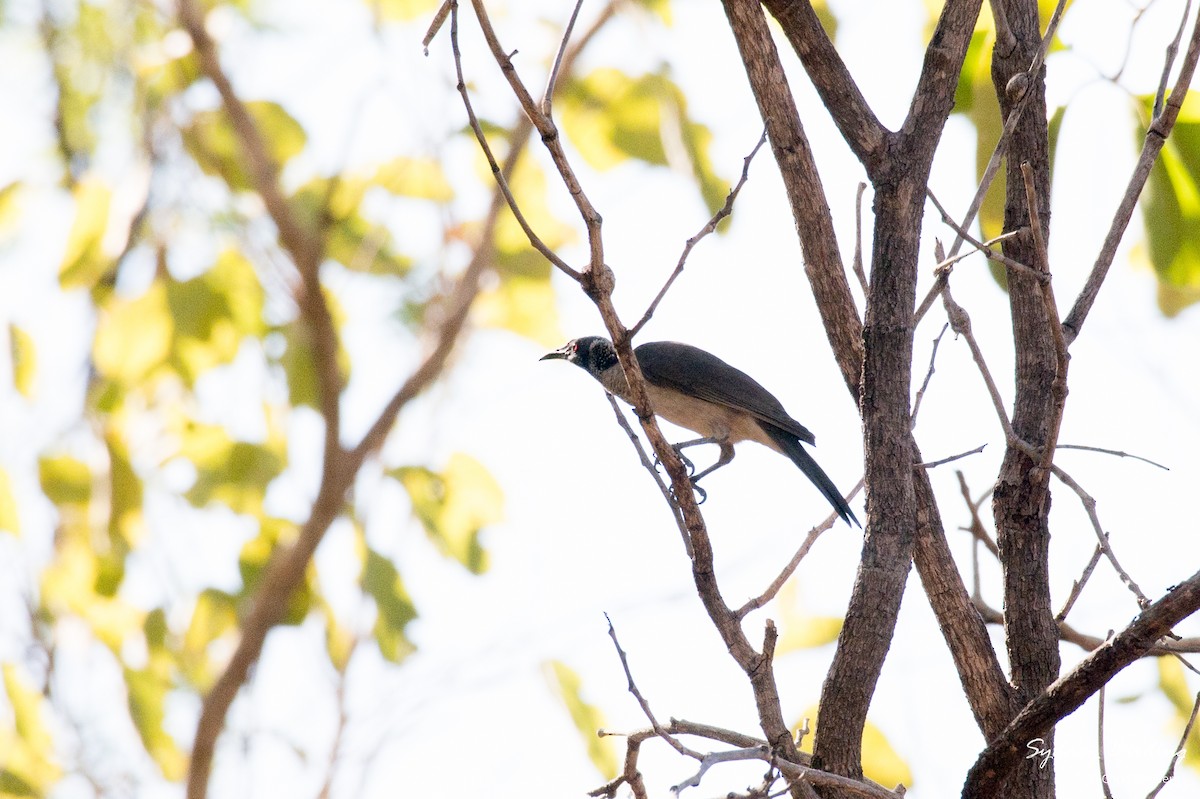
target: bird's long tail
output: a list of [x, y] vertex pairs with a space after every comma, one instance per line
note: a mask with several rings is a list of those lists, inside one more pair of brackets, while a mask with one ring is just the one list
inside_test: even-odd
[[861, 528], [860, 523], [833, 482], [807, 451], [796, 436], [772, 425], [761, 425], [770, 437], [810, 480], [827, 499], [839, 515], [848, 525], [852, 522]]

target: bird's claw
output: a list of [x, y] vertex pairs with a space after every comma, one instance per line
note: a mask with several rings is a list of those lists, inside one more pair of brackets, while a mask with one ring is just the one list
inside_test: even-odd
[[[696, 483], [692, 481], [692, 489], [698, 497], [696, 503], [698, 506], [704, 504], [707, 498], [707, 492]], [[669, 489], [672, 500], [677, 504], [678, 504], [679, 499], [672, 484]]]
[[[685, 467], [689, 477], [695, 473], [695, 465], [679, 448], [672, 446], [672, 448]], [[662, 464], [661, 460], [656, 454], [654, 461], [654, 467], [656, 471]]]

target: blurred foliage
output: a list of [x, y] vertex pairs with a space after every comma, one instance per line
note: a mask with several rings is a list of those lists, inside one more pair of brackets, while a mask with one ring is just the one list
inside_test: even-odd
[[[45, 425], [33, 402], [73, 407], [75, 416], [55, 430], [39, 430], [40, 451], [0, 464], [0, 537], [22, 553], [28, 578], [7, 583], [28, 618], [13, 621], [14, 656], [0, 656], [5, 690], [0, 721], [0, 796], [48, 796], [72, 772], [94, 782], [72, 726], [93, 721], [73, 719], [55, 679], [66, 660], [78, 672], [113, 674], [126, 728], [162, 781], [183, 778], [188, 731], [171, 724], [173, 702], [192, 708], [224, 668], [271, 559], [298, 539], [320, 453], [295, 432], [321, 414], [312, 328], [300, 314], [300, 281], [261, 204], [243, 143], [167, 5], [124, 0], [65, 0], [2, 11], [4, 31], [46, 66], [27, 80], [44, 83], [45, 104], [21, 111], [40, 124], [41, 153], [28, 171], [0, 187], [0, 232], [6, 257], [11, 241], [53, 240], [58, 291], [80, 319], [48, 336], [36, 323], [40, 308], [7, 325], [10, 372], [0, 389], [24, 425]], [[290, 208], [322, 250], [321, 288], [337, 332], [342, 335], [383, 297], [395, 297], [397, 323], [357, 340], [398, 350], [398, 362], [413, 363], [441, 320], [446, 291], [477, 250], [487, 267], [469, 321], [548, 344], [561, 342], [549, 264], [531, 246], [507, 208], [488, 231], [482, 199], [494, 192], [491, 174], [464, 168], [462, 153], [478, 151], [454, 100], [444, 134], [398, 135], [368, 163], [339, 164], [320, 143], [325, 120], [279, 97], [243, 96]], [[367, 462], [335, 523], [353, 527], [353, 575], [329, 575], [312, 563], [284, 609], [284, 623], [320, 627], [330, 668], [343, 675], [361, 650], [400, 665], [417, 648], [411, 632], [422, 600], [392, 545], [401, 524], [372, 520], [357, 488], [394, 479], [430, 548], [470, 575], [488, 570], [487, 531], [504, 517], [502, 489], [481, 461], [462, 452], [397, 463]], [[636, 164], [668, 168], [686, 177], [710, 212], [721, 206], [729, 186], [711, 161], [711, 135], [665, 64], [636, 74], [591, 58], [586, 74], [562, 76], [556, 110], [575, 151], [598, 171]], [[1164, 289], [1163, 308], [1174, 313], [1196, 297], [1200, 120], [1192, 102], [1153, 176], [1146, 204], [1149, 254]], [[527, 218], [549, 247], [578, 246], [581, 227], [562, 210], [561, 190], [536, 158], [521, 158], [509, 183]], [[219, 41], [232, 29], [238, 46], [221, 56], [237, 90], [256, 64], [245, 48], [276, 46], [290, 33], [253, 0], [203, 3], [223, 24], [211, 26]], [[988, 67], [992, 35], [984, 25], [975, 39], [959, 88], [958, 107], [979, 130], [979, 163], [985, 163], [1000, 128]], [[610, 742], [595, 737], [600, 712], [585, 702], [578, 675], [559, 662], [547, 670], [599, 769], [610, 777], [618, 767]], [[423, 32], [438, 0], [365, 0], [367, 25]], [[821, 646], [837, 636], [838, 619], [805, 617], [791, 601], [782, 623], [784, 649]], [[366, 353], [339, 334], [336, 357], [341, 386], [360, 378]], [[872, 775], [886, 783], [902, 781], [884, 740], [868, 738]], [[639, 0], [636, 24], [670, 24], [678, 9], [667, 0]], [[59, 218], [53, 231], [29, 212], [33, 199], [50, 195]], [[67, 327], [81, 337], [78, 362], [61, 369]], [[141, 784], [146, 772], [133, 762], [112, 765], [118, 780]], [[998, 230], [999, 211], [991, 198], [980, 220], [987, 236]], [[337, 592], [352, 591], [370, 613], [348, 613]], [[511, 141], [510, 130], [494, 122], [484, 124], [495, 143]], [[822, 2], [818, 9], [830, 32], [837, 23]], [[364, 87], [380, 76], [354, 74]]]
[[[1147, 237], [1145, 252], [1159, 281], [1158, 302], [1163, 313], [1172, 317], [1200, 299], [1200, 92], [1190, 91], [1184, 101], [1177, 122], [1152, 169], [1141, 205]], [[1137, 144], [1140, 145], [1153, 111], [1155, 97], [1141, 97], [1141, 119]]]
[[[58, 291], [88, 308], [79, 330], [89, 337], [73, 388], [41, 364], [38, 325], [9, 322], [10, 390], [28, 409], [37, 398], [77, 391], [78, 418], [46, 440], [31, 476], [8, 462], [0, 466], [0, 530], [45, 556], [27, 588], [29, 652], [55, 651], [54, 659], [4, 663], [7, 713], [0, 713], [0, 796], [46, 796], [72, 770], [97, 780], [70, 750], [70, 714], [54, 687], [59, 659], [83, 656], [58, 644], [64, 628], [82, 632], [119, 677], [130, 729], [161, 780], [181, 781], [187, 766], [186, 743], [170, 720], [173, 701], [207, 692], [220, 675], [273, 556], [297, 541], [305, 507], [290, 486], [322, 453], [299, 450], [291, 434], [297, 417], [322, 413], [313, 328], [299, 312], [299, 279], [257, 192], [267, 171], [277, 180], [291, 212], [321, 248], [323, 295], [338, 333], [360, 315], [363, 296], [397, 296], [400, 322], [372, 337], [418, 354], [418, 342], [439, 324], [447, 290], [480, 243], [486, 270], [469, 321], [551, 344], [561, 340], [550, 269], [506, 208], [488, 230], [478, 198], [495, 192], [490, 172], [463, 173], [451, 157], [479, 150], [457, 111], [449, 116], [451, 140], [434, 149], [398, 141], [375, 161], [330, 169], [315, 148], [317, 119], [302, 117], [283, 97], [241, 96], [271, 163], [266, 171], [247, 160], [245, 143], [168, 8], [127, 0], [66, 0], [23, 18], [3, 18], [48, 65], [44, 133], [53, 177], [16, 178], [0, 188], [0, 229], [6, 241], [28, 236], [26, 203], [37, 192], [56, 192], [62, 232], [57, 265]], [[664, 70], [635, 78], [604, 66], [583, 79], [563, 75], [561, 100], [568, 132], [589, 159], [633, 160], [683, 171], [710, 209], [720, 205], [728, 185], [713, 172], [709, 129], [689, 116], [684, 95]], [[358, 572], [353, 586], [339, 585], [310, 563], [302, 586], [287, 599], [284, 624], [322, 626], [329, 665], [344, 675], [365, 641], [386, 661], [398, 665], [416, 649], [409, 630], [421, 607], [391, 551], [398, 524], [376, 531], [358, 517], [371, 511], [349, 499], [337, 523], [353, 526]], [[503, 517], [502, 489], [482, 463], [464, 452], [437, 463], [367, 464], [358, 480], [395, 479], [432, 548], [472, 575], [488, 570], [485, 532]], [[509, 182], [526, 216], [545, 242], [556, 249], [579, 243], [579, 228], [551, 210], [553, 187], [537, 159], [521, 158]], [[256, 2], [201, 3], [221, 20], [210, 28], [219, 43], [234, 29], [241, 48], [287, 34]], [[373, 25], [427, 25], [437, 0], [365, 0]], [[336, 353], [339, 383], [349, 385], [359, 356], [339, 334]], [[235, 546], [193, 557], [203, 529], [225, 538], [236, 528]], [[366, 621], [329, 595], [349, 588], [371, 609]], [[34, 529], [19, 522], [33, 500], [54, 508], [48, 525], [42, 512]], [[245, 76], [237, 52], [221, 51], [236, 92]], [[579, 698], [578, 678], [558, 669], [561, 695]], [[651, 0], [649, 18], [669, 24], [670, 3]], [[120, 780], [146, 779], [135, 765], [119, 763]], [[608, 773], [616, 767], [610, 747], [596, 744]], [[508, 128], [490, 123], [489, 136], [512, 141]], [[213, 569], [233, 578], [214, 582]]]
[[567, 710], [578, 733], [585, 743], [589, 758], [600, 773], [606, 780], [614, 778], [618, 772], [618, 759], [611, 737], [602, 737], [598, 734], [604, 726], [604, 716], [600, 709], [584, 700], [582, 681], [577, 672], [561, 661], [551, 661], [545, 665], [545, 671], [553, 689]]
[[[862, 738], [862, 769], [865, 777], [882, 786], [895, 786], [902, 785], [907, 789], [913, 788], [913, 775], [907, 763], [892, 745], [885, 734], [874, 724], [868, 720], [865, 725]], [[802, 747], [803, 751], [810, 753], [817, 733], [818, 705], [812, 705], [803, 712], [792, 729], [801, 729], [807, 719], [810, 729], [809, 734], [804, 738]]]

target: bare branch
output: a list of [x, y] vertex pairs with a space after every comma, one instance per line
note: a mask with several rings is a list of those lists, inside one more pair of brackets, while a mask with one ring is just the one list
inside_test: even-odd
[[1124, 458], [1130, 458], [1138, 460], [1166, 471], [1170, 471], [1169, 467], [1165, 466], [1147, 458], [1122, 451], [1086, 445], [1058, 444], [1056, 450], [1070, 449], [1097, 452]]
[[1200, 693], [1198, 693], [1187, 722], [1163, 778], [1156, 783], [1156, 787], [1147, 795], [1147, 799], [1152, 799], [1173, 779], [1175, 767], [1180, 757], [1186, 750], [1186, 745], [1200, 709]]
[[481, 30], [493, 56], [510, 85], [522, 108], [533, 124], [576, 206], [586, 227], [591, 256], [589, 270], [592, 281], [601, 280], [600, 274], [605, 270], [601, 232], [602, 219], [587, 197], [564, 152], [558, 130], [551, 118], [541, 110], [516, 72], [509, 55], [501, 46], [482, 0], [471, 0]]
[[981, 453], [987, 444], [982, 444], [970, 450], [934, 461], [917, 463], [914, 467], [918, 468], [931, 469], [972, 455]]
[[982, 799], [992, 796], [1024, 755], [1026, 742], [1048, 732], [1056, 722], [1075, 710], [1126, 666], [1141, 657], [1176, 624], [1200, 608], [1200, 571], [1181, 583], [1161, 599], [1149, 606], [1128, 626], [1094, 651], [1074, 668], [1052, 684], [1023, 708], [1000, 735], [993, 739], [970, 770], [962, 793], [963, 799]]
[[702, 761], [705, 756], [686, 747], [659, 724], [652, 711], [648, 702], [641, 693], [634, 680], [629, 666], [627, 656], [620, 644], [611, 620], [606, 612], [605, 617], [608, 624], [608, 634], [612, 640], [627, 679], [627, 689], [635, 698], [657, 735], [662, 738], [678, 752], [687, 757]]
[[677, 526], [680, 530], [686, 554], [690, 560], [693, 554], [690, 539], [682, 517], [679, 505], [671, 491], [670, 487], [663, 481], [655, 465], [642, 445], [640, 440], [624, 415], [619, 404], [613, 395], [606, 392], [606, 396], [613, 410], [619, 425], [626, 433], [638, 454], [641, 464], [652, 476], [676, 519]]
[[1075, 492], [1083, 505], [1099, 541], [1099, 545], [1115, 570], [1125, 584], [1137, 599], [1139, 607], [1145, 608], [1150, 605], [1150, 601], [1117, 560], [1116, 556], [1109, 543], [1109, 538], [1103, 529], [1096, 511], [1096, 500], [1090, 495], [1072, 478], [1066, 472], [1056, 465], [1052, 465], [1052, 473]]
[[1098, 746], [1098, 759], [1102, 788], [1105, 799], [1113, 799], [1108, 782], [1104, 740], [1104, 715], [1106, 700], [1106, 686], [1101, 686], [1098, 695], [1098, 722], [1097, 726]]
[[747, 182], [750, 163], [767, 140], [767, 132], [765, 128], [754, 148], [744, 159], [742, 172], [738, 181], [728, 194], [723, 205], [696, 235], [688, 239], [675, 268], [638, 322], [630, 329], [629, 336], [633, 339], [651, 318], [674, 281], [681, 275], [691, 251], [699, 241], [714, 232], [720, 222], [732, 213], [734, 203], [743, 186]]
[[869, 282], [865, 273], [862, 250], [863, 231], [862, 220], [862, 199], [868, 184], [861, 182], [857, 186], [855, 205], [855, 245], [852, 263], [852, 270], [858, 279], [864, 295], [869, 291]]
[[942, 290], [942, 298], [951, 327], [957, 335], [961, 335], [966, 341], [993, 403], [996, 414], [1004, 433], [1006, 441], [1012, 442], [1016, 438], [997, 386], [984, 359], [982, 352], [972, 333], [970, 318], [966, 311], [954, 301], [947, 281]]
[[[1007, 118], [1000, 137], [985, 169], [984, 174], [971, 203], [961, 222], [961, 229], [965, 230], [972, 224], [997, 173], [1008, 144], [1019, 121], [1034, 94], [1023, 90], [1018, 85], [1010, 84], [1010, 89], [1023, 91]], [[1037, 75], [1041, 69], [1066, 6], [1066, 0], [1059, 0], [1043, 35], [1040, 48], [1025, 74], [1027, 82], [1029, 75]], [[950, 250], [950, 256], [956, 255], [964, 240], [961, 233]]]
[[1047, 279], [1040, 282], [1042, 297], [1055, 353], [1056, 371], [1050, 390], [1053, 402], [1048, 421], [1049, 427], [1040, 461], [1041, 468], [1045, 469], [1051, 466], [1064, 411], [1067, 392], [1068, 351], [1051, 282], [1047, 248], [1037, 206], [1037, 197], [1032, 168], [1028, 162], [1022, 162], [1021, 167], [1029, 212], [1030, 228], [1034, 242], [1038, 269]]
[[463, 73], [461, 55], [458, 40], [458, 6], [456, 0], [450, 0], [451, 16], [450, 36], [457, 77], [457, 89], [461, 96], [468, 115], [470, 126], [488, 162], [494, 178], [510, 209], [532, 246], [557, 268], [577, 281], [582, 280], [582, 275], [571, 267], [548, 246], [532, 228], [516, 201], [505, 175], [492, 151], [481, 125], [474, 111]]
[[923, 399], [925, 392], [928, 387], [935, 370], [935, 365], [938, 348], [942, 338], [949, 327], [949, 323], [947, 322], [933, 341], [931, 350], [929, 366], [923, 381], [915, 396], [911, 416], [912, 426], [915, 428], [916, 421]]
[[[736, 611], [736, 615], [740, 620], [753, 611], [764, 606], [776, 596], [786, 582], [791, 576], [820, 536], [831, 528], [838, 520], [838, 513], [834, 512], [829, 514], [823, 522], [811, 530], [789, 562], [767, 588], [760, 595], [749, 600], [740, 608]], [[853, 498], [863, 487], [863, 481], [861, 477], [850, 493], [849, 498]]]
[[1138, 200], [1141, 195], [1158, 155], [1174, 127], [1181, 107], [1192, 81], [1200, 55], [1200, 15], [1197, 15], [1188, 48], [1174, 87], [1162, 113], [1153, 119], [1145, 135], [1142, 150], [1088, 279], [1063, 323], [1065, 337], [1068, 345], [1078, 336], [1105, 279]]
[[547, 118], [551, 118], [552, 102], [564, 58], [583, 0], [577, 0], [565, 29], [548, 78], [542, 101], [541, 109]]
[[[1056, 621], [1063, 622], [1077, 600], [1103, 554], [1103, 548], [1098, 544], [1078, 580], [1074, 581], [1071, 591], [1063, 607], [1055, 617]], [[1103, 533], [1106, 538], [1109, 534]]]

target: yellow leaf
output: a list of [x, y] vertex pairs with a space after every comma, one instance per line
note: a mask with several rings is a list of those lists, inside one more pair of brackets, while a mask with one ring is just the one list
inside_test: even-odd
[[0, 796], [45, 796], [50, 794], [52, 786], [62, 777], [62, 770], [54, 761], [53, 740], [44, 719], [45, 700], [42, 694], [26, 680], [15, 665], [6, 662], [2, 668], [4, 687], [14, 719], [15, 731], [0, 728], [0, 753], [4, 754], [0, 762]]
[[9, 330], [14, 387], [26, 398], [32, 398], [35, 383], [36, 371], [36, 351], [32, 337], [20, 327], [10, 323]]
[[[901, 785], [911, 789], [913, 782], [911, 769], [894, 749], [882, 731], [868, 720], [865, 724], [862, 741], [862, 764], [864, 776], [881, 785], [891, 788]], [[811, 751], [811, 742], [815, 737], [819, 711], [818, 706], [814, 705], [806, 709], [800, 719], [808, 719], [812, 727], [810, 734], [805, 738], [804, 747], [806, 751]]]
[[512, 331], [546, 346], [554, 346], [564, 338], [558, 322], [557, 303], [547, 270], [545, 277], [532, 278], [516, 275], [501, 278], [500, 286], [480, 294], [472, 312], [480, 325]]
[[604, 716], [597, 707], [584, 701], [582, 694], [582, 681], [575, 671], [560, 661], [554, 660], [545, 664], [547, 677], [555, 691], [564, 704], [587, 747], [588, 755], [593, 764], [607, 780], [617, 775], [617, 759], [611, 739], [599, 737], [598, 733], [604, 726]]
[[835, 616], [815, 616], [805, 612], [799, 597], [796, 580], [786, 582], [779, 594], [776, 603], [780, 613], [779, 624], [782, 633], [775, 652], [781, 654], [799, 649], [815, 648], [834, 642], [840, 633], [844, 618]]
[[105, 256], [102, 246], [108, 224], [112, 193], [108, 186], [93, 177], [79, 182], [74, 189], [75, 216], [67, 241], [67, 247], [59, 271], [59, 282], [63, 289], [90, 288], [108, 271], [111, 259]]
[[440, 474], [423, 467], [401, 467], [387, 472], [401, 483], [409, 494], [414, 514], [423, 524], [430, 537], [446, 555], [453, 557], [474, 573], [481, 573], [487, 569], [488, 559], [479, 539], [483, 527], [498, 522], [502, 515], [503, 494], [499, 486], [483, 465], [468, 455], [456, 452], [450, 459], [445, 470]]
[[133, 384], [142, 380], [166, 361], [169, 356], [174, 327], [168, 308], [166, 288], [162, 281], [156, 281], [142, 296], [131, 300], [116, 299], [102, 312], [93, 347], [93, 356], [98, 372], [118, 383]]
[[15, 535], [19, 533], [19, 516], [15, 498], [12, 489], [11, 480], [8, 474], [4, 469], [0, 468], [0, 531], [11, 533]]
[[92, 478], [91, 471], [85, 463], [71, 456], [61, 455], [51, 457], [46, 455], [39, 459], [38, 467], [40, 484], [46, 497], [57, 505], [62, 506], [86, 507], [90, 500], [92, 489]]
[[423, 17], [437, 8], [441, 4], [436, 0], [372, 0], [368, 4], [374, 13], [379, 14], [384, 20], [410, 21]]

